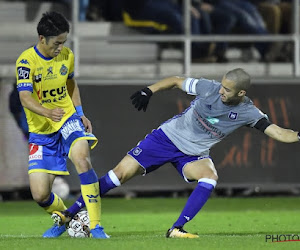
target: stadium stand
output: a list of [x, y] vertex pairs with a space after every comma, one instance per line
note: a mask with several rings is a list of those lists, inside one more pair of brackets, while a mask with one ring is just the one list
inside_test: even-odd
[[[134, 34], [139, 34], [135, 31], [126, 27], [120, 22], [102, 22], [81, 22], [77, 23], [77, 27], [79, 39], [79, 47], [80, 55], [76, 54], [80, 59], [80, 77], [95, 77], [119, 79], [120, 78], [130, 78], [139, 76], [141, 78], [156, 78], [174, 74], [179, 74], [183, 73], [183, 53], [181, 50], [172, 48], [162, 49], [160, 43], [150, 42], [111, 42], [103, 40], [103, 36], [124, 35], [125, 37]], [[48, 2], [41, 2], [33, 9], [26, 5], [31, 2], [11, 1], [0, 1], [0, 20], [1, 24], [0, 35], [0, 51], [1, 55], [0, 62], [0, 77], [11, 77], [14, 73], [14, 63], [20, 52], [31, 45], [35, 44], [37, 35], [35, 30], [36, 22], [43, 12], [53, 9], [65, 10], [61, 5]], [[254, 72], [257, 77], [276, 77], [280, 76], [284, 77], [288, 77], [292, 75], [292, 63], [261, 63], [256, 60], [245, 62], [241, 62], [242, 51], [236, 48], [228, 49], [227, 56], [231, 61], [225, 64], [211, 63], [196, 63], [191, 65], [191, 74], [197, 76], [203, 72], [209, 77], [216, 77], [220, 76], [229, 69], [237, 66], [242, 67], [247, 67], [250, 74]], [[256, 51], [252, 51], [255, 60], [258, 56]], [[201, 72], [198, 70], [201, 65]]]

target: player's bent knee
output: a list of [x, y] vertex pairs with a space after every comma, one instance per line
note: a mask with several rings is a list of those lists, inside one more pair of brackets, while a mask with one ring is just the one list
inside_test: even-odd
[[218, 181], [218, 175], [216, 173], [212, 173], [212, 174], [209, 178], [214, 180], [217, 181]]
[[116, 175], [117, 176], [119, 180], [122, 184], [131, 178], [135, 175], [135, 172], [130, 170], [130, 169], [123, 168], [118, 165], [114, 170], [113, 170]]
[[205, 172], [207, 173], [204, 173], [198, 176], [197, 177], [196, 179], [198, 180], [204, 178], [211, 179], [217, 181], [218, 179], [218, 177], [216, 173], [212, 172], [208, 173], [210, 172]]
[[207, 168], [206, 170], [202, 172], [202, 174], [201, 178], [207, 178], [212, 179], [216, 181], [218, 180], [217, 170], [216, 172], [215, 168]]
[[143, 173], [143, 169], [134, 161], [131, 160], [133, 159], [128, 159], [126, 156], [113, 170], [116, 175], [122, 184], [136, 175], [140, 173], [142, 174]]
[[74, 161], [73, 162], [76, 168], [77, 172], [81, 173], [86, 172], [92, 168], [92, 166], [90, 160], [87, 158], [77, 158], [79, 159], [74, 159]]
[[43, 203], [49, 200], [49, 196], [51, 196], [47, 193], [48, 194], [42, 193], [32, 193], [32, 196], [34, 200], [38, 203]]
[[204, 178], [211, 179], [216, 181], [218, 180], [218, 176], [216, 170], [208, 167], [204, 168], [204, 167], [202, 168], [188, 168], [184, 169], [184, 173], [185, 177], [189, 180], [194, 180], [196, 181], [202, 178]]

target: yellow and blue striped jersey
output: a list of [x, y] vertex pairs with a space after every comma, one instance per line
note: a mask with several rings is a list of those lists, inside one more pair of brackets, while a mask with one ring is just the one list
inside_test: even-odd
[[59, 130], [65, 122], [75, 111], [71, 98], [68, 93], [66, 83], [68, 79], [72, 79], [74, 76], [74, 54], [69, 48], [65, 47], [62, 50], [59, 55], [53, 58], [48, 58], [42, 55], [35, 46], [24, 51], [19, 57], [16, 62], [16, 74], [18, 91], [31, 91], [33, 98], [46, 108], [50, 109], [61, 108], [66, 112], [60, 122], [55, 122], [48, 118], [37, 114], [25, 108], [24, 108], [26, 115], [29, 128], [29, 132], [41, 134], [50, 134]]

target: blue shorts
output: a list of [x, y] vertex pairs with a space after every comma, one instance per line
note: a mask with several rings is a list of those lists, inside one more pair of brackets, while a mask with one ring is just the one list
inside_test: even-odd
[[196, 156], [187, 155], [180, 151], [173, 143], [165, 134], [161, 129], [153, 130], [152, 133], [147, 135], [144, 140], [140, 141], [137, 146], [130, 150], [127, 154], [133, 157], [144, 169], [146, 174], [151, 172], [157, 169], [161, 166], [165, 164], [170, 162], [174, 166], [185, 181], [190, 182], [184, 175], [183, 170], [186, 164], [195, 161], [206, 158], [210, 158], [211, 157], [207, 154]]
[[29, 167], [28, 173], [39, 172], [44, 172], [53, 174], [58, 175], [69, 175], [67, 168], [67, 159], [74, 143], [79, 140], [86, 140], [89, 142], [91, 149], [95, 147], [98, 141], [96, 137], [93, 134], [85, 132], [84, 126], [80, 118], [77, 114], [73, 114], [63, 125], [57, 132], [50, 134], [42, 134], [30, 133], [29, 140]]

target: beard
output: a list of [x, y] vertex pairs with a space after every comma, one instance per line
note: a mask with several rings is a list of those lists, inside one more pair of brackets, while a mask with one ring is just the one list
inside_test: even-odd
[[237, 94], [229, 98], [228, 98], [226, 102], [222, 102], [226, 105], [231, 106], [235, 106], [239, 104], [241, 101], [242, 103], [243, 97], [238, 96], [238, 92]]

